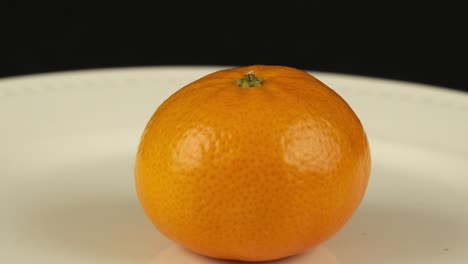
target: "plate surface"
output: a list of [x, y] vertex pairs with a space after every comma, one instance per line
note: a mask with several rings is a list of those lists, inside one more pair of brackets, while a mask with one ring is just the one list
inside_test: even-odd
[[[133, 180], [133, 163], [139, 138], [147, 121], [159, 104], [171, 94], [187, 83], [220, 68], [216, 67], [151, 67], [68, 72], [11, 78], [0, 80], [0, 235], [0, 263], [186, 263], [235, 263], [204, 258], [183, 250], [159, 234], [143, 213], [136, 198]], [[288, 258], [273, 263], [468, 263], [468, 94], [416, 84], [337, 74], [313, 72], [314, 75], [333, 88], [347, 101], [360, 117], [369, 136], [373, 160], [373, 169], [366, 196], [353, 217], [335, 236], [317, 248], [297, 257]]]

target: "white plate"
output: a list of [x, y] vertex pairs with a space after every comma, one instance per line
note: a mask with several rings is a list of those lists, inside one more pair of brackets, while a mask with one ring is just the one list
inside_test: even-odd
[[[172, 93], [185, 84], [219, 68], [211, 67], [156, 67], [150, 68], [116, 69], [59, 73], [4, 79], [0, 81], [0, 263], [186, 263], [233, 263], [196, 256], [174, 245], [156, 231], [144, 214], [136, 198], [133, 180], [133, 161], [140, 135], [148, 119], [159, 104]], [[313, 73], [343, 96], [359, 115], [369, 135], [373, 157], [373, 170], [368, 191], [362, 204], [351, 220], [337, 235], [316, 249], [298, 257], [288, 258], [275, 263], [468, 263], [468, 94], [408, 83], [326, 73]]]

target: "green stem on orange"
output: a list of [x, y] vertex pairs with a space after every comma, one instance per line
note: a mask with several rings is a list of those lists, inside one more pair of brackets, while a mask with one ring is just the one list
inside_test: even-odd
[[264, 79], [255, 75], [253, 71], [248, 71], [250, 72], [245, 73], [244, 77], [236, 81], [235, 84], [243, 88], [253, 87], [257, 87], [261, 86], [261, 85], [264, 80]]

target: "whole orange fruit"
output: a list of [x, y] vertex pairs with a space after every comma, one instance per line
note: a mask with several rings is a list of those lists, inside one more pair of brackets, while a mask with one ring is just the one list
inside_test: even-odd
[[164, 234], [189, 249], [200, 254], [217, 258], [250, 261], [266, 261], [301, 253], [329, 238], [343, 226], [358, 206], [365, 192], [370, 172], [370, 154], [367, 137], [360, 121], [348, 104], [333, 90], [306, 72], [292, 67], [256, 65], [217, 71], [187, 85], [168, 98], [156, 111], [149, 121], [143, 133], [136, 158], [135, 171], [136, 189], [143, 208], [156, 227]]

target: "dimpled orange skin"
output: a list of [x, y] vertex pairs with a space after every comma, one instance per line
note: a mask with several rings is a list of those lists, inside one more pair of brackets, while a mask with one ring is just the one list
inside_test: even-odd
[[[356, 114], [338, 94], [305, 71], [283, 66], [250, 66], [217, 71], [187, 85], [168, 98], [156, 111], [148, 123], [141, 139], [135, 166], [136, 189], [143, 208], [156, 227], [169, 238], [197, 253], [216, 258], [249, 261], [267, 261], [301, 253], [317, 245], [333, 235], [346, 223], [362, 200], [370, 172], [370, 153], [366, 134]], [[262, 86], [242, 88], [235, 84], [247, 71], [254, 71], [255, 75], [264, 79]]]

